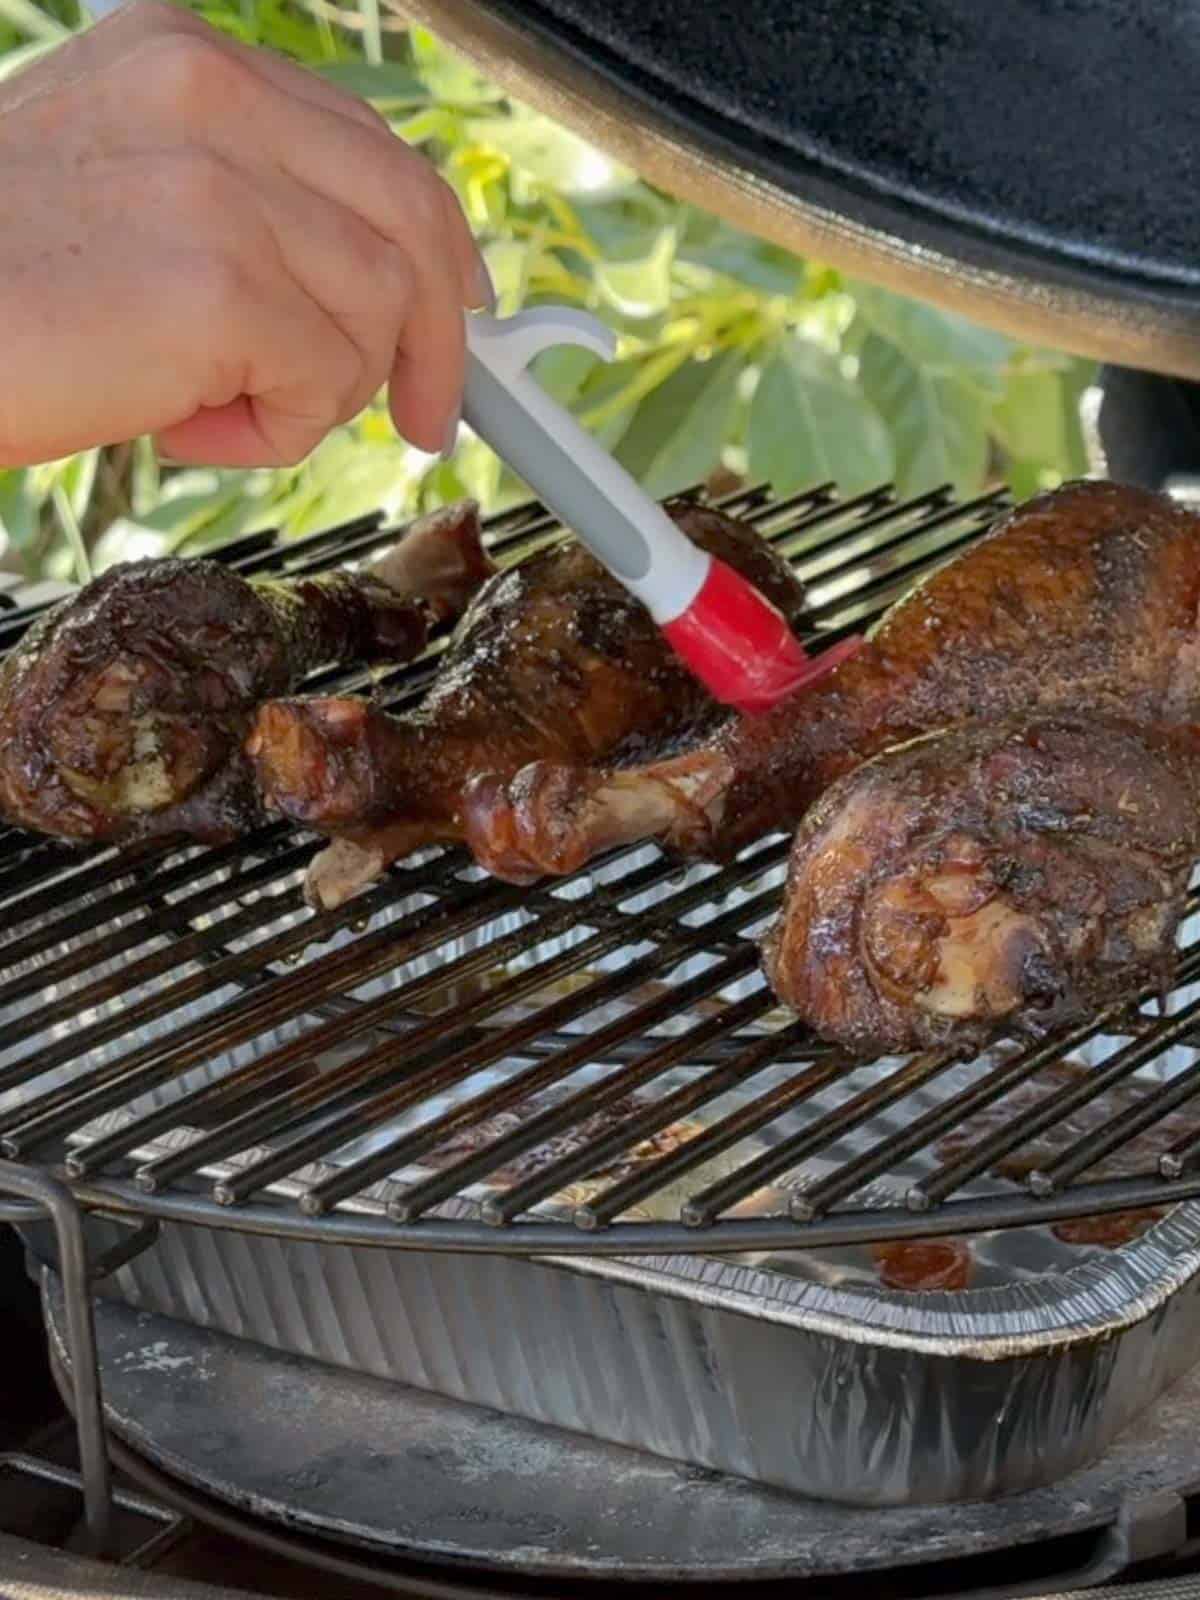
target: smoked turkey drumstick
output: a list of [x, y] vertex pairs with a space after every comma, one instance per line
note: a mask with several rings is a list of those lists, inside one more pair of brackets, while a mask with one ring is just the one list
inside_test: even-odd
[[840, 779], [814, 805], [798, 827], [781, 913], [764, 943], [765, 971], [779, 997], [822, 1035], [860, 1053], [902, 1052], [929, 1047], [957, 1047], [970, 1054], [999, 1031], [1038, 1035], [1093, 1014], [1100, 1007], [1169, 978], [1192, 865], [1200, 854], [1200, 728], [1141, 728], [1128, 720], [1078, 714], [963, 724], [886, 751]]
[[1036, 497], [1013, 511], [976, 545], [938, 570], [890, 610], [858, 653], [823, 679], [756, 719], [730, 718], [711, 737], [666, 760], [620, 770], [543, 760], [515, 774], [480, 775], [466, 791], [464, 813], [467, 841], [479, 861], [498, 876], [518, 883], [577, 869], [598, 852], [617, 844], [653, 838], [690, 855], [726, 858], [765, 833], [794, 827], [816, 798], [844, 773], [888, 747], [954, 723], [1084, 706], [1151, 724], [1200, 721], [1200, 519], [1164, 496], [1107, 482], [1088, 481]]
[[[656, 758], [701, 741], [724, 713], [674, 654], [645, 610], [576, 542], [545, 549], [488, 582], [464, 618], [424, 703], [399, 717], [355, 699], [286, 699], [262, 706], [247, 744], [265, 802], [291, 819], [336, 838], [311, 868], [308, 890], [311, 902], [329, 907], [348, 898], [396, 860], [427, 844], [462, 839], [462, 790], [475, 772], [513, 773], [537, 757], [582, 764]], [[736, 568], [794, 622], [804, 594], [789, 565], [749, 527], [708, 508], [680, 501], [667, 509], [692, 540]]]
[[263, 819], [242, 746], [251, 710], [264, 698], [285, 692], [318, 667], [342, 662], [409, 659], [423, 649], [430, 624], [458, 616], [493, 567], [482, 546], [477, 506], [465, 502], [422, 519], [388, 552], [359, 572], [335, 571], [311, 577], [247, 580], [210, 559], [153, 560], [116, 566], [42, 617], [0, 669], [0, 816], [29, 829], [81, 842], [120, 840], [169, 833], [215, 841], [236, 836]]

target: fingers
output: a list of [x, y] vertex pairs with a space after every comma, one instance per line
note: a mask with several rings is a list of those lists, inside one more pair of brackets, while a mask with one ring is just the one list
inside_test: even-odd
[[281, 170], [307, 190], [357, 217], [405, 256], [409, 272], [381, 276], [372, 291], [396, 322], [396, 336], [390, 352], [392, 414], [401, 433], [427, 451], [442, 452], [456, 425], [463, 380], [465, 334], [462, 310], [489, 300], [486, 273], [456, 198], [425, 160], [385, 132], [262, 83], [242, 62], [198, 39], [158, 44], [153, 58], [144, 54], [139, 67], [161, 127], [182, 118], [209, 146], [272, 184]]
[[[359, 353], [362, 375], [345, 398], [344, 412], [334, 419], [345, 423], [367, 406], [388, 378], [410, 322], [419, 287], [411, 256], [338, 201], [315, 195], [285, 173], [278, 173], [269, 183], [257, 178], [250, 181], [263, 219], [270, 228], [282, 263], [296, 284], [332, 319]], [[446, 312], [461, 329], [461, 311]]]
[[[140, 0], [78, 38], [24, 79], [33, 92], [19, 113], [0, 122], [0, 143], [17, 171], [32, 149], [43, 153], [54, 185], [62, 189], [58, 271], [65, 295], [81, 268], [70, 234], [89, 237], [88, 272], [110, 283], [109, 309], [144, 294], [176, 359], [145, 363], [118, 397], [103, 377], [79, 400], [77, 425], [109, 440], [134, 417], [176, 459], [235, 465], [280, 464], [296, 460], [389, 383], [392, 416], [403, 435], [430, 452], [444, 451], [456, 430], [465, 359], [464, 308], [490, 303], [486, 271], [456, 198], [428, 164], [397, 140], [369, 107], [291, 64], [224, 39], [185, 11]], [[123, 227], [138, 244], [138, 263], [110, 240]], [[46, 315], [57, 327], [53, 285], [46, 281]], [[100, 350], [111, 335], [96, 326], [88, 338]], [[129, 175], [144, 170], [148, 181], [134, 192]]]
[[254, 49], [219, 32], [197, 15], [163, 0], [134, 0], [68, 40], [0, 88], [0, 109], [7, 109], [37, 94], [93, 77], [151, 43], [163, 40], [195, 39], [223, 52], [278, 89], [347, 117], [379, 133], [388, 133], [386, 121], [365, 102], [307, 70], [264, 49]]
[[460, 420], [465, 373], [465, 326], [459, 294], [445, 277], [439, 282], [435, 275], [421, 271], [410, 317], [397, 344], [389, 389], [389, 408], [394, 424], [401, 435], [428, 452], [448, 456], [454, 448]]
[[[334, 319], [280, 268], [277, 252], [264, 249], [261, 267], [247, 267], [224, 254], [199, 252], [174, 262], [176, 306], [185, 309], [190, 326], [173, 334], [183, 346], [183, 358], [205, 375], [198, 401], [178, 421], [158, 430], [161, 447], [172, 459], [224, 466], [290, 465], [300, 462], [357, 403], [364, 386], [362, 354]], [[220, 357], [207, 347], [213, 329], [221, 329]]]

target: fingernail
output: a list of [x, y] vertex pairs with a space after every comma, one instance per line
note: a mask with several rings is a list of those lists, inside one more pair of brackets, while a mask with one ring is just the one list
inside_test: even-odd
[[448, 459], [453, 455], [456, 448], [461, 418], [460, 410], [456, 410], [452, 415], [448, 423], [440, 456], [443, 461]]
[[474, 295], [474, 308], [494, 312], [497, 301], [496, 291], [489, 270], [483, 257], [479, 255], [476, 259]]

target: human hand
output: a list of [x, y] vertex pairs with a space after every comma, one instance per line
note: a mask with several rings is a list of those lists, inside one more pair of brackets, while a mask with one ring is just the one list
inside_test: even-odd
[[155, 0], [137, 0], [0, 86], [0, 317], [5, 336], [0, 389], [0, 465], [27, 464], [150, 432], [172, 460], [234, 466], [294, 464], [388, 384], [391, 416], [402, 435], [429, 452], [446, 449], [457, 425], [464, 366], [463, 309], [491, 301], [488, 276], [454, 194], [421, 156], [407, 148], [367, 105], [286, 61], [227, 40], [193, 15]]

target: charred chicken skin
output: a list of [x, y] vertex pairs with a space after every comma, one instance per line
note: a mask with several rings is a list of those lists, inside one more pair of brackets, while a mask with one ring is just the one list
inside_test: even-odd
[[806, 815], [796, 835], [782, 910], [765, 943], [765, 970], [779, 997], [824, 1036], [860, 1053], [901, 1052], [930, 1047], [974, 1049], [1002, 1030], [1035, 1036], [1077, 1020], [1170, 974], [1191, 867], [1200, 854], [1200, 738], [1193, 729], [1147, 730], [1114, 718], [1065, 716], [963, 725], [885, 752], [836, 782]]
[[218, 563], [202, 559], [147, 561], [116, 566], [41, 618], [0, 671], [0, 815], [22, 827], [80, 842], [117, 841], [159, 834], [180, 834], [210, 841], [237, 836], [262, 818], [242, 746], [251, 712], [261, 700], [287, 691], [317, 667], [347, 661], [405, 660], [423, 649], [431, 623], [457, 616], [492, 569], [481, 543], [477, 507], [469, 504], [445, 509], [415, 526], [369, 569], [251, 582]]
[[[510, 776], [537, 759], [589, 768], [600, 763], [642, 762], [702, 743], [722, 717], [716, 704], [677, 659], [643, 608], [580, 546], [574, 542], [546, 549], [489, 581], [464, 618], [429, 694], [419, 708], [398, 717], [356, 699], [291, 699], [268, 703], [258, 712], [247, 746], [265, 802], [296, 822], [335, 837], [309, 873], [309, 900], [328, 907], [349, 898], [391, 863], [427, 844], [463, 839], [463, 790], [478, 772]], [[707, 508], [683, 502], [668, 508], [690, 537], [741, 572], [793, 621], [802, 606], [802, 590], [790, 567], [752, 529]]]
[[839, 777], [885, 749], [952, 724], [1082, 707], [1147, 726], [1200, 721], [1200, 519], [1164, 496], [1105, 482], [1081, 482], [1035, 498], [1014, 511], [974, 547], [942, 567], [892, 608], [857, 654], [823, 679], [758, 719], [733, 718], [668, 760], [618, 770], [546, 757], [514, 775], [481, 773], [464, 796], [465, 835], [479, 862], [514, 883], [574, 870], [612, 845], [651, 837], [690, 855], [727, 858], [758, 837], [795, 826], [815, 800]]

